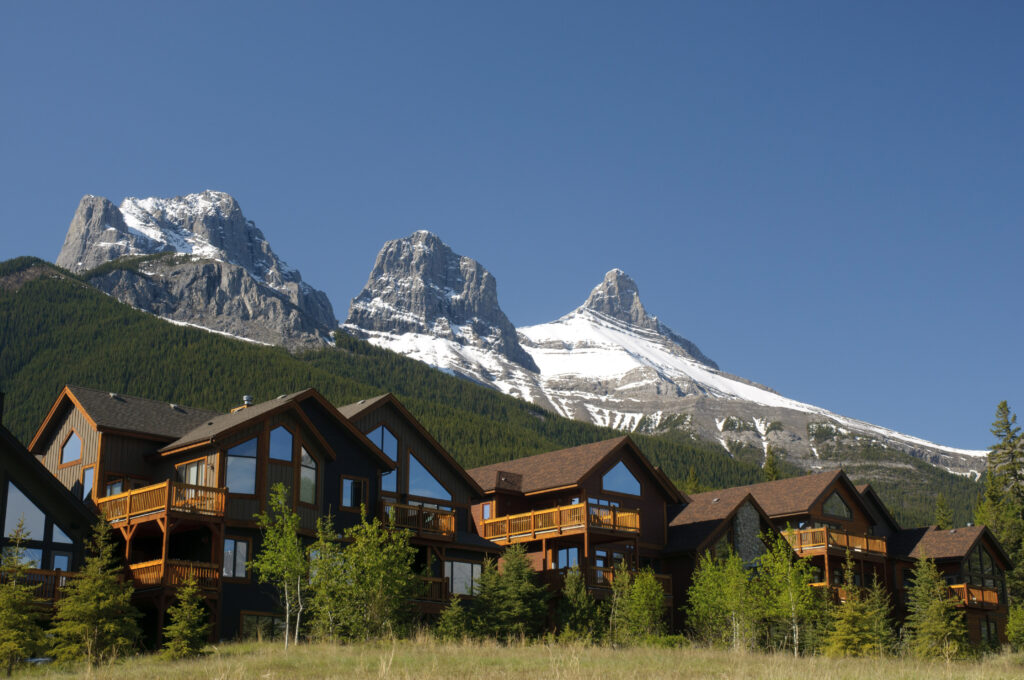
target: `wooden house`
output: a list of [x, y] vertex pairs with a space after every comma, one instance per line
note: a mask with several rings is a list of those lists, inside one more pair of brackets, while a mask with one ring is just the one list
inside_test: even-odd
[[668, 538], [668, 507], [684, 501], [684, 496], [660, 470], [652, 466], [628, 436], [623, 437], [476, 468], [468, 471], [485, 493], [483, 500], [473, 505], [473, 518], [479, 535], [500, 545], [524, 544], [533, 567], [554, 590], [559, 590], [565, 571], [573, 567], [581, 568], [589, 588], [599, 597], [607, 596], [616, 563], [625, 562], [631, 569], [652, 566], [669, 597], [672, 593], [671, 579], [660, 559]]
[[[417, 568], [430, 571], [428, 594], [419, 606], [423, 613], [438, 613], [453, 593], [465, 596], [470, 595], [487, 557], [497, 557], [501, 551], [500, 545], [480, 537], [472, 528], [469, 508], [485, 495], [475, 480], [465, 471], [393, 394], [389, 393], [338, 408], [340, 413], [366, 436], [396, 467], [375, 477], [356, 477], [344, 482], [356, 490], [372, 488], [379, 493], [379, 499], [371, 498], [367, 506], [381, 517], [412, 532], [412, 543], [417, 549]], [[358, 507], [355, 495], [347, 502], [352, 509]]]

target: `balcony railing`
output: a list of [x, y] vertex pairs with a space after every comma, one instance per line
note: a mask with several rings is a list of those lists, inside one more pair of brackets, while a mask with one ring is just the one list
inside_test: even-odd
[[382, 504], [382, 516], [386, 519], [393, 519], [396, 527], [411, 529], [419, 535], [450, 540], [454, 538], [455, 532], [456, 519], [454, 511], [398, 503], [386, 499]]
[[483, 521], [483, 535], [486, 539], [498, 542], [506, 541], [511, 542], [529, 540], [554, 534], [579, 533], [588, 527], [608, 531], [638, 533], [640, 529], [639, 511], [580, 503], [574, 505], [558, 507], [505, 516]]
[[993, 588], [969, 585], [970, 584], [957, 584], [948, 586], [953, 597], [958, 600], [961, 606], [965, 606], [981, 608], [995, 608], [999, 606], [998, 591]]
[[218, 565], [212, 563], [194, 562], [175, 560], [154, 560], [152, 561], [132, 564], [128, 567], [133, 581], [137, 587], [172, 586], [178, 586], [184, 583], [190, 576], [194, 577], [199, 587], [205, 589], [217, 589], [220, 578], [220, 570]]
[[418, 579], [426, 585], [422, 595], [417, 599], [433, 602], [447, 602], [450, 595], [448, 589], [447, 579], [443, 577], [433, 577], [419, 576]]
[[[18, 582], [23, 585], [34, 586], [34, 596], [41, 600], [56, 601], [61, 598], [63, 588], [68, 581], [78, 575], [77, 573], [61, 571], [32, 569], [27, 569], [22, 574]], [[0, 583], [6, 583], [9, 575], [5, 572], [0, 572]]]
[[177, 482], [165, 481], [157, 484], [98, 499], [97, 505], [109, 522], [124, 521], [169, 510], [200, 515], [217, 516], [223, 515], [227, 489], [183, 484]]
[[852, 553], [863, 553], [887, 555], [886, 538], [855, 535], [838, 530], [827, 528], [813, 528], [798, 530], [786, 530], [782, 533], [797, 553], [801, 555], [820, 552], [832, 548], [836, 548], [840, 550], [848, 550]]

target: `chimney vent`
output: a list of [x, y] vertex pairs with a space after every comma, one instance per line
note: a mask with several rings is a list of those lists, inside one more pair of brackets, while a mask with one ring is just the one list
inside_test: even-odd
[[244, 395], [242, 398], [243, 405], [247, 407], [252, 405], [253, 401], [253, 397], [250, 395]]

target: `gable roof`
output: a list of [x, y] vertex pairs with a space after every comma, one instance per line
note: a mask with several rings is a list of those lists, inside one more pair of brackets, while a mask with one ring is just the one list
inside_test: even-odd
[[870, 516], [868, 509], [856, 488], [841, 469], [837, 469], [819, 473], [743, 486], [734, 488], [745, 490], [752, 494], [764, 511], [772, 518], [777, 518], [806, 513], [824, 494], [829, 487], [837, 481], [847, 485], [864, 511]]
[[689, 503], [673, 517], [669, 523], [669, 538], [666, 550], [670, 552], [700, 552], [720, 530], [723, 524], [730, 520], [745, 503], [749, 502], [766, 522], [770, 524], [770, 519], [751, 493], [743, 486], [689, 495]]
[[99, 431], [116, 431], [138, 434], [161, 440], [171, 441], [183, 435], [205, 420], [218, 414], [212, 411], [85, 387], [66, 385], [61, 392], [34, 436], [28, 448], [35, 451], [55, 424], [54, 417], [64, 405], [70, 404], [78, 408]]
[[892, 526], [895, 531], [900, 531], [901, 528], [898, 522], [878, 495], [870, 484], [863, 484], [856, 487], [863, 500], [865, 500], [866, 504], [878, 510], [886, 521]]
[[1004, 563], [1008, 565], [1013, 564], [1000, 544], [984, 525], [963, 527], [946, 530], [933, 525], [928, 527], [922, 527], [902, 530], [888, 540], [889, 553], [894, 556], [918, 559], [926, 558], [938, 561], [964, 558], [982, 537], [987, 534], [990, 544], [995, 547]]
[[[411, 413], [393, 393], [388, 392], [373, 398], [361, 400], [352, 404], [337, 407], [337, 411], [347, 420], [353, 420], [386, 404], [392, 405], [417, 431], [427, 442], [464, 480], [475, 495], [483, 495], [484, 492], [473, 477], [467, 472]], [[373, 449], [378, 450], [375, 444]]]
[[499, 489], [519, 492], [526, 494], [576, 485], [595, 467], [613, 453], [624, 447], [630, 449], [673, 500], [677, 502], [686, 498], [663, 473], [652, 465], [628, 436], [621, 437], [479, 467], [468, 471], [484, 491], [489, 492]]

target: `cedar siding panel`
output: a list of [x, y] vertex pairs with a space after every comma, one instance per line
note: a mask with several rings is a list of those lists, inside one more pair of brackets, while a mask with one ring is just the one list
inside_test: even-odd
[[[45, 467], [67, 488], [77, 495], [81, 495], [80, 481], [83, 467], [97, 464], [100, 438], [98, 432], [78, 409], [68, 406], [59, 426], [54, 429], [54, 434], [46, 445], [44, 461]], [[76, 464], [61, 466], [60, 461], [61, 449], [73, 430], [82, 441], [82, 455], [80, 461]], [[95, 486], [99, 487], [99, 478], [97, 474]]]
[[103, 444], [101, 472], [105, 481], [107, 475], [121, 474], [144, 479], [153, 479], [154, 467], [146, 457], [154, 453], [161, 443], [150, 440], [137, 439], [114, 434], [103, 434]]

